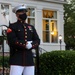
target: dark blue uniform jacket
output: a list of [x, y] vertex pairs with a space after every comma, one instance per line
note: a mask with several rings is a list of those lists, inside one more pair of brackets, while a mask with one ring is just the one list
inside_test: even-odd
[[[7, 32], [7, 36], [8, 42], [10, 49], [10, 65], [17, 65], [26, 66], [30, 66], [34, 65], [33, 58], [32, 49], [34, 49], [40, 44], [40, 40], [38, 35], [34, 27], [35, 26], [30, 25], [26, 23], [22, 23], [19, 21], [16, 22], [12, 24], [10, 24], [8, 30], [10, 27], [11, 31], [12, 32]], [[29, 41], [33, 41], [32, 44], [32, 48], [29, 50], [26, 49], [26, 42]]]

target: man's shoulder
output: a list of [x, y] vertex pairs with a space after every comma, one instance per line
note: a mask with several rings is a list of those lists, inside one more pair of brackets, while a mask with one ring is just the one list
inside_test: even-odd
[[10, 25], [14, 25], [18, 23], [16, 22], [12, 22], [14, 23], [10, 23]]
[[17, 24], [17, 22], [13, 22], [15, 23], [10, 23], [9, 26], [11, 28], [15, 28]]

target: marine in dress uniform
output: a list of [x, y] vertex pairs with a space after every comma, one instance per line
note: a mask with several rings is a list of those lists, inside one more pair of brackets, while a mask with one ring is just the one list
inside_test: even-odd
[[8, 29], [7, 30], [7, 36], [8, 42], [10, 49], [10, 75], [22, 75], [23, 72], [23, 75], [34, 75], [34, 67], [33, 56], [32, 49], [36, 48], [40, 43], [40, 40], [38, 35], [34, 27], [34, 26], [31, 25], [26, 23], [25, 21], [27, 17], [26, 13], [27, 11], [27, 9], [25, 5], [20, 5], [16, 7], [13, 9], [13, 11], [16, 15], [18, 19], [17, 22], [10, 24]]

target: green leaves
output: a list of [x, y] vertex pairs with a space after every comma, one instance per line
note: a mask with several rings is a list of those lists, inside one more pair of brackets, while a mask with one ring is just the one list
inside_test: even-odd
[[75, 73], [75, 51], [51, 51], [53, 52], [48, 52], [41, 55], [40, 58], [40, 67], [39, 65], [40, 71], [40, 75], [74, 75]]
[[64, 35], [65, 34], [64, 38], [65, 37], [66, 48], [68, 49], [73, 48], [71, 49], [75, 49], [74, 45], [75, 47], [75, 0], [70, 0], [72, 1], [68, 4], [65, 4], [64, 7], [64, 12], [65, 10], [64, 15], [64, 22], [65, 20], [64, 27], [64, 33], [65, 31]]
[[5, 67], [9, 67], [9, 56], [5, 56], [4, 58], [4, 62], [3, 61], [3, 57], [1, 55], [0, 58], [0, 66], [2, 66], [3, 64], [4, 63], [4, 68]]

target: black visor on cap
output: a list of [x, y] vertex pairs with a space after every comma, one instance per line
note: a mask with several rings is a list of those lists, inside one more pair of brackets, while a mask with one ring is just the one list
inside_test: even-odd
[[19, 12], [27, 12], [27, 9], [20, 9], [16, 11], [16, 13]]

